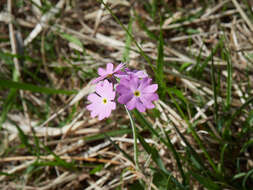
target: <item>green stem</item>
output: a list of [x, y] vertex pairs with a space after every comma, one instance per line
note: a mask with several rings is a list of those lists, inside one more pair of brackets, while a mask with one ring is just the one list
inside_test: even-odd
[[116, 21], [123, 29], [131, 38], [138, 49], [140, 54], [141, 54], [148, 63], [152, 70], [155, 71], [155, 69], [153, 65], [152, 64], [150, 59], [142, 49], [135, 39], [134, 38], [133, 36], [128, 30], [117, 17], [112, 11], [104, 2], [103, 0], [98, 0], [99, 2], [103, 4], [105, 8], [109, 11], [111, 15]]
[[138, 157], [137, 141], [137, 132], [136, 127], [131, 114], [127, 108], [128, 107], [124, 106], [128, 115], [129, 116], [132, 129], [134, 141], [134, 159], [135, 165], [137, 170], [139, 170]]

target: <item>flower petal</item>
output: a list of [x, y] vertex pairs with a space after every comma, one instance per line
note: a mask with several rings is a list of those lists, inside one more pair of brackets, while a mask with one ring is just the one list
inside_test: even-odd
[[91, 81], [91, 84], [94, 84], [99, 82], [100, 81], [104, 80], [107, 76], [105, 75], [106, 76], [101, 76]]
[[115, 110], [116, 108], [116, 103], [114, 102], [108, 102], [108, 107], [109, 105], [111, 110]]
[[101, 108], [101, 104], [99, 103], [94, 103], [87, 105], [86, 108], [87, 109], [90, 111], [99, 112], [100, 108]]
[[100, 112], [98, 116], [98, 118], [99, 120], [103, 120], [105, 117], [105, 113], [104, 112]]
[[127, 87], [121, 84], [119, 84], [118, 86], [117, 84], [116, 91], [120, 94], [126, 94], [131, 93], [131, 90]]
[[142, 71], [137, 71], [135, 74], [135, 76], [139, 78], [144, 78], [149, 76], [145, 73], [145, 71], [140, 70]]
[[91, 102], [97, 102], [101, 101], [101, 99], [97, 94], [93, 93], [89, 95], [88, 95], [87, 99]]
[[151, 85], [150, 85], [146, 87], [141, 91], [144, 93], [153, 93], [157, 90], [158, 86], [157, 84], [153, 84]]
[[114, 72], [118, 72], [124, 67], [125, 63], [121, 63], [115, 68]]
[[94, 111], [91, 111], [91, 117], [94, 118], [98, 115], [98, 113]]
[[135, 108], [136, 107], [137, 99], [137, 98], [133, 96], [133, 97], [126, 105], [129, 110], [131, 110]]
[[104, 93], [103, 88], [104, 81], [102, 81], [100, 82], [96, 85], [96, 93], [102, 97], [103, 97], [103, 91]]
[[115, 102], [108, 102], [104, 108], [103, 113], [104, 111], [105, 117], [109, 117], [112, 111], [112, 110], [116, 109], [116, 105]]
[[124, 94], [120, 96], [119, 95], [118, 102], [121, 104], [127, 104], [125, 103], [129, 102], [129, 99], [130, 101], [133, 96], [133, 94], [131, 93], [127, 93], [129, 94]]
[[133, 93], [136, 89], [137, 90], [138, 87], [140, 82], [140, 78], [139, 80], [138, 78], [133, 76], [132, 74], [129, 81], [129, 85], [128, 83], [129, 87], [132, 91]]
[[137, 107], [138, 111], [143, 112], [145, 112], [146, 109], [144, 105], [139, 101], [136, 102], [136, 109]]
[[115, 91], [113, 91], [113, 84], [107, 80], [105, 80], [103, 84], [103, 93], [102, 91], [103, 95], [102, 93], [101, 96], [110, 100], [114, 100], [116, 92], [115, 94]]
[[141, 96], [140, 99], [140, 101], [144, 104], [146, 108], [151, 109], [155, 107], [153, 103], [148, 99], [147, 99], [143, 96]]
[[110, 116], [112, 109], [111, 111], [110, 107], [107, 106], [109, 105], [105, 106], [103, 111], [104, 115], [105, 118]]
[[115, 91], [109, 91], [111, 92], [108, 91], [106, 95], [106, 97], [107, 99], [112, 101], [113, 100], [115, 99], [116, 93]]
[[130, 80], [129, 81], [129, 76], [125, 77], [124, 77], [120, 79], [120, 85], [121, 85], [125, 86], [129, 88]]
[[98, 68], [98, 74], [101, 76], [107, 75], [106, 70], [105, 70], [102, 68]]
[[147, 78], [143, 78], [140, 82], [140, 86], [139, 84], [138, 90], [143, 91], [143, 89], [144, 89], [149, 85], [152, 80], [151, 78], [145, 77]]
[[107, 63], [106, 70], [106, 74], [112, 74], [113, 72], [113, 67], [114, 67], [112, 63]]
[[154, 101], [160, 98], [158, 96], [156, 93], [151, 93], [149, 94], [143, 94], [142, 97], [143, 97], [147, 100], [152, 101]]
[[114, 76], [120, 78], [126, 77], [127, 75], [128, 74], [122, 71], [119, 71], [115, 73]]

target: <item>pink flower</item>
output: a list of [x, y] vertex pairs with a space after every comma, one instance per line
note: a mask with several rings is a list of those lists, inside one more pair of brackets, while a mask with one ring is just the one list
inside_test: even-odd
[[136, 108], [141, 112], [145, 112], [146, 109], [151, 109], [155, 107], [152, 101], [154, 101], [158, 99], [158, 95], [154, 92], [157, 90], [158, 86], [157, 84], [151, 84], [152, 79], [151, 79], [147, 77], [141, 80], [136, 77], [130, 76], [128, 77], [130, 78], [123, 78], [120, 80], [120, 84], [116, 87], [116, 90], [120, 95], [118, 99], [118, 102], [122, 104], [126, 104], [127, 108], [130, 110]]
[[91, 117], [95, 117], [98, 116], [98, 119], [101, 120], [108, 117], [111, 113], [111, 111], [116, 109], [116, 103], [113, 101], [115, 97], [115, 91], [113, 91], [113, 84], [108, 81], [109, 80], [105, 80], [100, 82], [96, 85], [96, 93], [93, 93], [88, 96], [88, 100], [92, 103], [86, 107], [90, 112], [91, 110]]
[[106, 78], [112, 78], [114, 74], [119, 73], [122, 68], [123, 68], [124, 64], [124, 63], [119, 64], [115, 69], [113, 69], [114, 67], [112, 63], [107, 63], [106, 68], [107, 69], [99, 68], [98, 67], [98, 71], [99, 77], [93, 80], [91, 83], [94, 84], [100, 81], [105, 79]]
[[142, 78], [145, 78], [149, 76], [144, 72], [146, 71], [140, 70], [142, 71], [135, 70], [131, 71], [130, 69], [126, 68], [124, 73], [123, 71], [122, 73], [122, 71], [115, 75], [117, 77], [121, 79], [124, 78], [129, 78], [130, 74], [132, 77]]

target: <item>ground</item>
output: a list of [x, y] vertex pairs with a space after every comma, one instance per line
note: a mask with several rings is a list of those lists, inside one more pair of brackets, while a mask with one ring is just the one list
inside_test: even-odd
[[[65, 189], [206, 189], [241, 189], [248, 190], [253, 188], [253, 110], [253, 48], [253, 1], [225, 0], [147, 0], [143, 1], [125, 0], [85, 0], [20, 0], [0, 1], [0, 161], [0, 187], [5, 190], [16, 189]], [[123, 62], [127, 68], [144, 71], [158, 86], [159, 100], [155, 100], [155, 108], [142, 113], [135, 109], [128, 112], [123, 105], [117, 103], [117, 107], [107, 119], [92, 118], [86, 107], [89, 103], [86, 96], [94, 92], [95, 85], [91, 81], [98, 76], [97, 68], [105, 68], [107, 63], [112, 63], [116, 66]]]

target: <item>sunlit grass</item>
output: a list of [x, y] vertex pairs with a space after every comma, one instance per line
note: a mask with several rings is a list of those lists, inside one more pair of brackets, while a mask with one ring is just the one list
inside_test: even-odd
[[[100, 180], [104, 181], [97, 184], [100, 188], [123, 189], [178, 189], [182, 190], [201, 189], [240, 189], [247, 190], [252, 188], [253, 175], [252, 162], [253, 129], [252, 92], [252, 50], [239, 51], [243, 43], [247, 49], [250, 44], [246, 38], [249, 32], [241, 32], [242, 27], [248, 27], [237, 13], [201, 22], [202, 17], [216, 6], [214, 1], [200, 1], [192, 5], [187, 5], [182, 1], [153, 1], [136, 2], [135, 6], [120, 4], [113, 6], [103, 1], [86, 2], [90, 9], [87, 13], [79, 12], [77, 17], [74, 13], [78, 5], [85, 9], [85, 3], [75, 2], [66, 5], [62, 12], [53, 17], [39, 35], [26, 47], [22, 54], [14, 55], [6, 37], [0, 35], [0, 43], [3, 47], [0, 53], [0, 168], [0, 181], [11, 185], [12, 182], [33, 187], [46, 187], [45, 182], [54, 182], [62, 178], [62, 182], [51, 187], [71, 189], [74, 184], [76, 189], [89, 187]], [[119, 63], [126, 62], [130, 68], [143, 69], [153, 78], [153, 82], [158, 84], [159, 101], [156, 102], [156, 108], [140, 114], [137, 110], [126, 111], [123, 106], [118, 106], [109, 119], [101, 121], [91, 118], [85, 107], [87, 94], [93, 90], [90, 81], [97, 76], [97, 67], [104, 67], [107, 62]], [[22, 19], [26, 20], [34, 14], [22, 12], [21, 8], [31, 8], [33, 4], [44, 14], [56, 5], [46, 1], [39, 5], [24, 1], [24, 3], [13, 2], [13, 7], [18, 7]], [[37, 23], [32, 23], [30, 27], [18, 22], [12, 22], [15, 29], [20, 29], [24, 38], [28, 36]], [[236, 9], [231, 2], [227, 2], [211, 14], [217, 16], [231, 9]], [[97, 31], [93, 30], [98, 16], [86, 15], [94, 10], [103, 11]], [[253, 15], [247, 1], [239, 2], [246, 14], [250, 19]], [[18, 58], [19, 70], [13, 62], [14, 58]], [[169, 24], [176, 24], [175, 28], [165, 29]], [[111, 43], [108, 44], [106, 37], [111, 37]], [[18, 161], [14, 157], [24, 159]], [[16, 18], [20, 16], [13, 12]], [[73, 178], [76, 183], [70, 183]], [[116, 162], [111, 164], [110, 159]], [[86, 158], [81, 160], [76, 158]]]

